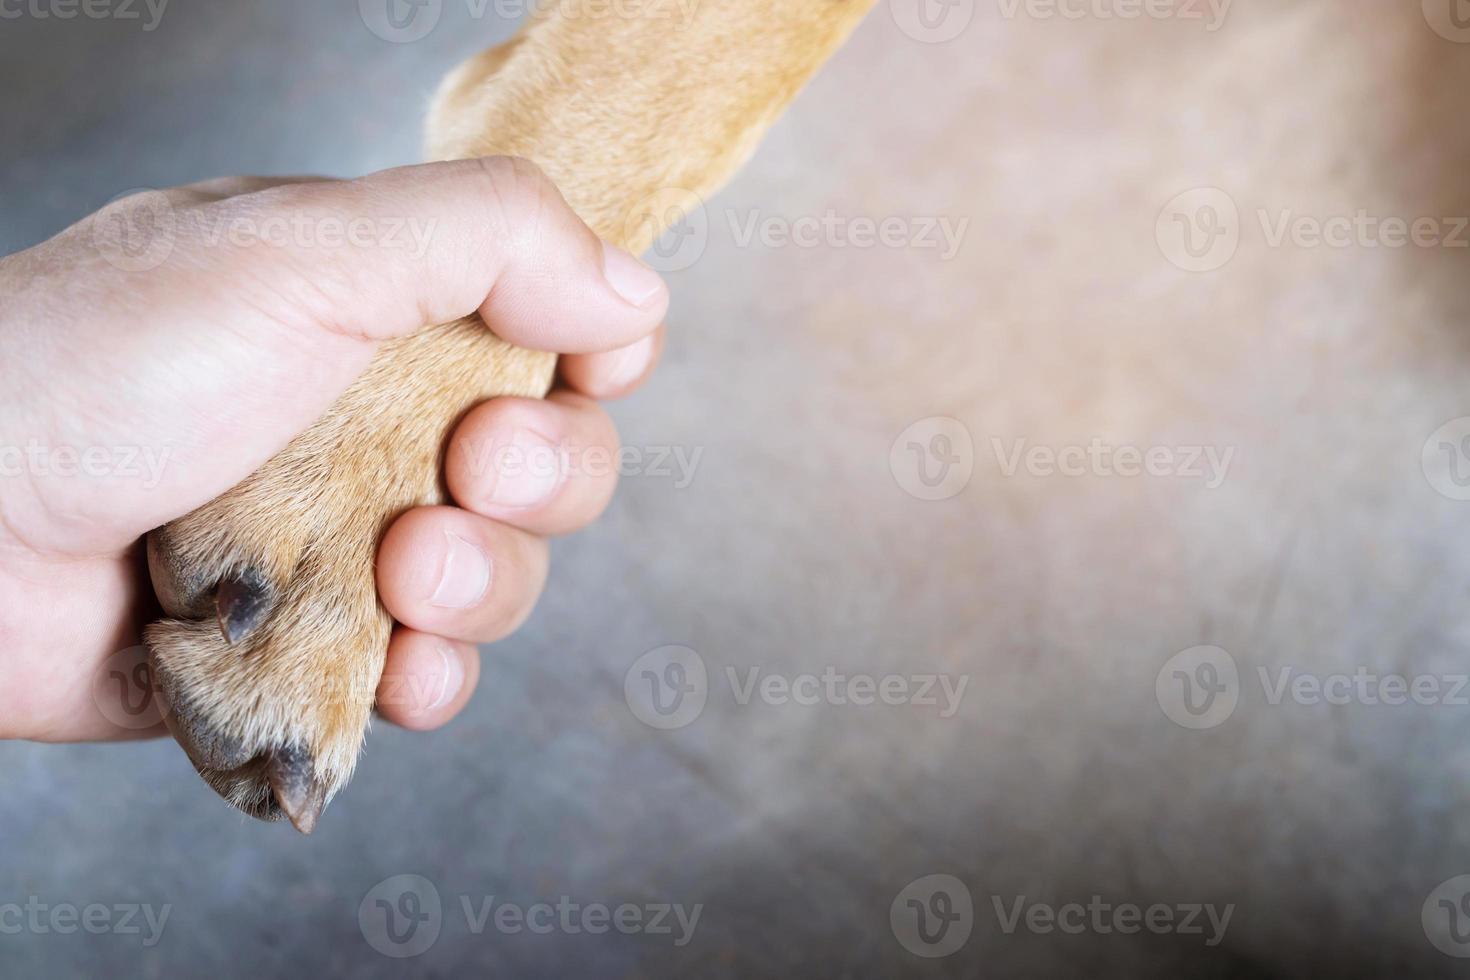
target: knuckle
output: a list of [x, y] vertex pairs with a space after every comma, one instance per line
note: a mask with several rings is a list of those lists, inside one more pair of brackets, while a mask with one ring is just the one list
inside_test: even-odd
[[527, 245], [538, 241], [544, 223], [561, 200], [560, 194], [545, 173], [533, 162], [521, 157], [495, 156], [477, 159], [474, 173], [481, 184], [481, 198], [486, 201], [494, 223], [505, 237]]

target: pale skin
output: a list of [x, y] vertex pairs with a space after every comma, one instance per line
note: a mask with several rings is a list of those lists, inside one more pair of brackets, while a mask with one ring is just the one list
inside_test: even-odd
[[[404, 168], [355, 180], [228, 178], [167, 192], [178, 223], [169, 260], [147, 270], [118, 267], [83, 222], [36, 247], [0, 260], [0, 631], [0, 738], [64, 742], [165, 734], [117, 727], [95, 704], [93, 679], [111, 656], [139, 643], [140, 627], [158, 615], [139, 543], [149, 530], [192, 511], [243, 479], [320, 416], [367, 365], [379, 341], [478, 312], [499, 336], [522, 347], [562, 353], [558, 386], [545, 401], [501, 397], [477, 406], [461, 420], [450, 445], [519, 446], [529, 436], [578, 453], [617, 451], [617, 434], [597, 401], [629, 394], [651, 373], [660, 351], [669, 292], [656, 273], [588, 230], [545, 178], [472, 160]], [[468, 703], [481, 671], [476, 645], [505, 638], [527, 618], [546, 581], [547, 538], [581, 529], [604, 511], [615, 489], [616, 468], [487, 467], [451, 449], [443, 476], [454, 506], [418, 508], [399, 516], [381, 541], [376, 567], [379, 596], [395, 622], [377, 708], [384, 719], [419, 731], [440, 727]], [[302, 213], [352, 216], [384, 230], [410, 219], [431, 232], [423, 249], [335, 241], [328, 235], [202, 237], [195, 229], [286, 227]]]

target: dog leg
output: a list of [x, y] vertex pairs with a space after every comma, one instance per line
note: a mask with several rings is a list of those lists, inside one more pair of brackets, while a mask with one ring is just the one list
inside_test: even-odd
[[[447, 434], [464, 411], [484, 399], [505, 395], [544, 397], [556, 369], [553, 355], [516, 349], [495, 338], [476, 317], [434, 327], [384, 346], [366, 372], [316, 424], [244, 482], [213, 502], [149, 535], [148, 554], [155, 589], [169, 618], [146, 630], [150, 661], [167, 706], [170, 727], [203, 777], [228, 801], [256, 818], [288, 818], [305, 833], [351, 776], [368, 723], [392, 627], [377, 599], [372, 561], [386, 525], [410, 507], [444, 502], [440, 473]], [[753, 150], [764, 131], [861, 18], [871, 0], [766, 0], [741, 3], [650, 0], [633, 13], [555, 11], [533, 22], [515, 41], [473, 59], [446, 79], [430, 116], [430, 154], [439, 158], [499, 157], [487, 166], [520, 167], [510, 156], [533, 160], [555, 181], [575, 210], [603, 237], [636, 253], [648, 248], [680, 204], [718, 188]]]

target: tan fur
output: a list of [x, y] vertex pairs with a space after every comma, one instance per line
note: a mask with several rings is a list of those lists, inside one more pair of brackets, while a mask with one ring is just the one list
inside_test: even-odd
[[[369, 369], [319, 422], [237, 488], [151, 536], [150, 565], [169, 619], [149, 627], [146, 637], [186, 746], [193, 729], [224, 733], [223, 761], [193, 757], [202, 774], [229, 802], [258, 817], [279, 817], [261, 773], [261, 754], [283, 745], [307, 749], [331, 795], [350, 779], [367, 726], [392, 624], [374, 592], [373, 555], [387, 523], [408, 508], [445, 501], [440, 475], [444, 442], [454, 422], [477, 402], [497, 395], [544, 396], [554, 375], [555, 357], [509, 347], [474, 319], [442, 325], [384, 346]], [[637, 252], [646, 249], [661, 230], [647, 213], [650, 195], [713, 192], [751, 153], [763, 132], [859, 20], [871, 0], [733, 2], [697, 4], [690, 19], [674, 3], [650, 2], [639, 17], [568, 17], [552, 12], [510, 43], [475, 58], [445, 80], [428, 124], [431, 156], [444, 159], [511, 155], [533, 160], [557, 183], [574, 209], [604, 238]], [[227, 645], [213, 616], [213, 591], [223, 574], [249, 567], [261, 569], [281, 592], [268, 622], [240, 645]], [[499, 158], [486, 166], [516, 169], [526, 164]]]

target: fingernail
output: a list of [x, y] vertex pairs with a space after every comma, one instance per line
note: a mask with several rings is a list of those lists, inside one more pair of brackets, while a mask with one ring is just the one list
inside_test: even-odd
[[653, 357], [655, 338], [652, 334], [643, 339], [615, 353], [608, 371], [608, 383], [615, 388], [622, 388], [639, 380], [647, 371]]
[[495, 483], [490, 498], [491, 505], [508, 508], [525, 508], [540, 504], [551, 498], [561, 484], [564, 474], [561, 451], [553, 443], [529, 429], [518, 429], [506, 447], [498, 454], [499, 462]]
[[430, 602], [435, 607], [453, 609], [466, 609], [477, 603], [487, 593], [491, 578], [491, 564], [487, 555], [472, 543], [450, 532], [446, 532], [446, 551], [438, 585]]
[[424, 709], [424, 713], [435, 711], [451, 701], [458, 695], [463, 686], [465, 678], [464, 666], [460, 656], [457, 652], [442, 644], [435, 647], [443, 661], [442, 685], [436, 700]]
[[641, 308], [651, 303], [665, 287], [659, 274], [629, 253], [604, 241], [604, 275], [610, 285], [628, 303]]

